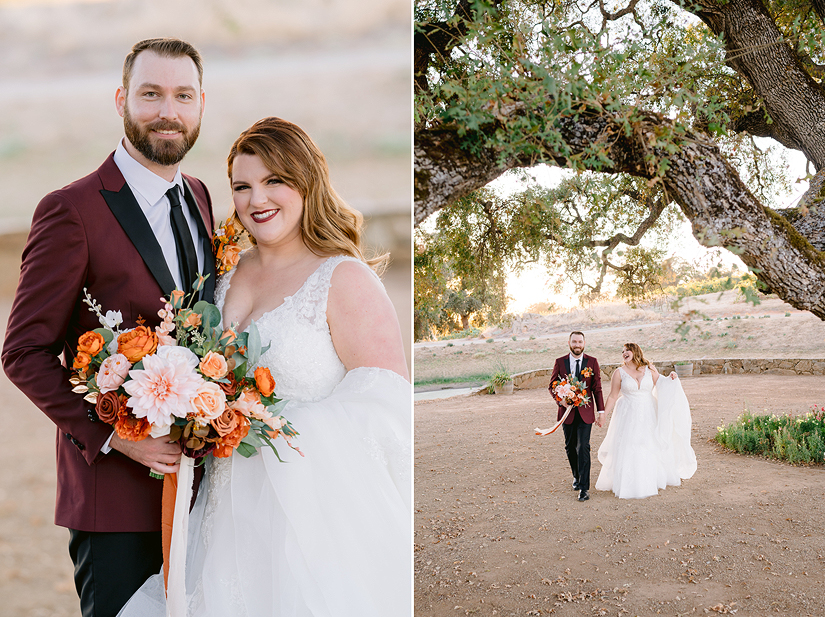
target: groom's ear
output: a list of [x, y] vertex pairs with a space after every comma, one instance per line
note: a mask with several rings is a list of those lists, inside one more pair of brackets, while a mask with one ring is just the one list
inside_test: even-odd
[[121, 85], [116, 92], [115, 101], [116, 109], [119, 115], [123, 118], [125, 108], [127, 92], [124, 86]]

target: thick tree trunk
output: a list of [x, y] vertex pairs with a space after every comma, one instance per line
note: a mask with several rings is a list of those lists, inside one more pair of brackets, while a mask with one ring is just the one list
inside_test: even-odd
[[692, 12], [705, 22], [714, 33], [723, 35], [727, 52], [726, 62], [750, 83], [758, 97], [762, 98], [774, 126], [766, 125], [753, 134], [773, 136], [787, 147], [801, 150], [818, 170], [825, 167], [825, 91], [805, 70], [800, 59], [785, 40], [761, 0], [738, 0], [712, 1], [704, 0], [694, 9], [690, 3], [676, 2], [684, 9]]

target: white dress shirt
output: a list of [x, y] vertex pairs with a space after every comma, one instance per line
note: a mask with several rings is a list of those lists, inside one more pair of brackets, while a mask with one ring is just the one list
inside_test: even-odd
[[583, 353], [578, 358], [571, 353], [569, 354], [570, 368], [570, 374], [576, 377], [576, 361], [579, 360], [579, 373], [583, 367]]
[[183, 287], [175, 242], [170, 220], [171, 207], [166, 192], [174, 186], [178, 185], [183, 213], [193, 239], [198, 261], [198, 272], [202, 273], [204, 265], [203, 248], [198, 231], [197, 223], [192, 217], [184, 199], [183, 181], [179, 168], [172, 183], [155, 174], [133, 158], [120, 141], [114, 155], [114, 161], [124, 177], [154, 233], [174, 281], [179, 289]]
[[[174, 179], [171, 183], [155, 174], [133, 158], [124, 147], [121, 139], [114, 154], [114, 161], [124, 177], [154, 233], [175, 283], [179, 290], [183, 287], [177, 255], [177, 250], [171, 225], [170, 214], [171, 207], [166, 192], [175, 185], [179, 188], [183, 213], [193, 239], [198, 261], [198, 272], [202, 273], [204, 264], [203, 247], [200, 239], [196, 221], [191, 216], [184, 197], [183, 182], [179, 167]], [[104, 455], [112, 450], [110, 443], [114, 432], [100, 449]]]

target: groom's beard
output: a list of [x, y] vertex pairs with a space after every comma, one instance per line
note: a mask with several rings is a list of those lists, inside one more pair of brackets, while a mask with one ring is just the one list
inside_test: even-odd
[[[159, 120], [142, 127], [134, 122], [126, 105], [124, 109], [124, 128], [126, 137], [132, 144], [145, 158], [154, 163], [164, 166], [176, 165], [180, 162], [195, 143], [199, 135], [200, 122], [188, 132], [182, 123]], [[157, 140], [154, 144], [151, 138], [151, 130], [177, 130], [181, 132], [181, 140]]]

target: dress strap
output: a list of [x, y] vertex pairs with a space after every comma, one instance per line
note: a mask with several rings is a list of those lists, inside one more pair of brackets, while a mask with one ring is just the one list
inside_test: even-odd
[[307, 297], [305, 301], [312, 306], [312, 321], [316, 323], [326, 323], [326, 312], [331, 281], [335, 268], [341, 263], [348, 261], [354, 261], [362, 265], [378, 278], [372, 269], [359, 259], [345, 255], [338, 255], [329, 258], [308, 278], [303, 290]]

